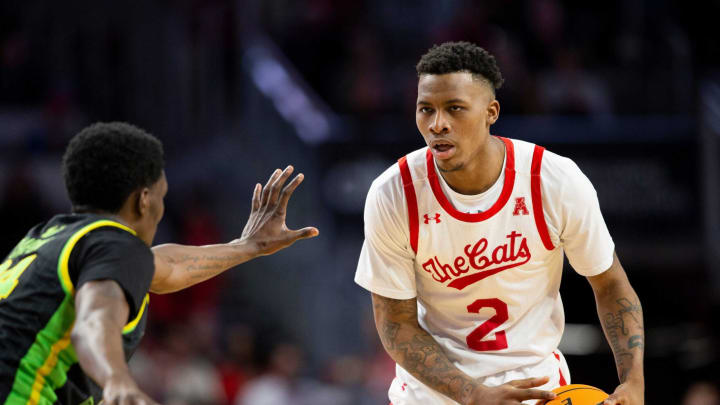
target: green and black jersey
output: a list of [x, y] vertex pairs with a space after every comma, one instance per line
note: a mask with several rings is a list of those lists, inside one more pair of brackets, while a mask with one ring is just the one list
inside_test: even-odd
[[110, 279], [116, 281], [125, 292], [130, 311], [128, 322], [123, 331], [123, 341], [126, 358], [130, 357], [143, 335], [147, 316], [148, 292], [154, 272], [152, 251], [136, 236], [133, 230], [107, 217], [88, 214], [58, 215], [33, 228], [0, 264], [0, 404], [65, 404], [70, 405], [99, 403], [101, 391], [81, 370], [70, 337], [75, 319], [74, 293], [83, 283], [94, 280]]

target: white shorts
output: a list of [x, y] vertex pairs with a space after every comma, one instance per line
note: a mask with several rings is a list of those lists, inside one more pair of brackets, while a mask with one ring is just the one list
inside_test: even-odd
[[[570, 373], [564, 357], [560, 351], [556, 350], [544, 360], [534, 365], [506, 371], [478, 379], [483, 384], [487, 386], [498, 386], [513, 380], [547, 376], [551, 379], [545, 385], [535, 388], [545, 390], [551, 390], [560, 386], [570, 384]], [[457, 405], [455, 401], [427, 387], [399, 366], [396, 366], [396, 377], [392, 382], [389, 391], [389, 398], [392, 405], [424, 405], [428, 404]], [[530, 400], [523, 403], [534, 404], [537, 400]]]

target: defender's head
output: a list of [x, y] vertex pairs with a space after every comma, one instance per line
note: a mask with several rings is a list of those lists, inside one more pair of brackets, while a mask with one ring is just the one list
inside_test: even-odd
[[489, 127], [496, 122], [499, 115], [500, 106], [495, 97], [495, 90], [501, 87], [503, 79], [494, 57], [482, 48], [468, 42], [448, 42], [431, 48], [420, 60], [416, 67], [418, 75], [418, 95], [416, 109], [416, 124], [435, 157], [439, 169], [443, 171], [459, 170], [486, 144], [489, 136]]
[[120, 122], [95, 123], [81, 131], [72, 138], [64, 154], [62, 166], [66, 188], [73, 207], [73, 212], [87, 212], [111, 214], [120, 217], [132, 227], [146, 244], [151, 244], [164, 211], [163, 199], [167, 191], [167, 183], [163, 169], [164, 163], [162, 144], [158, 139], [139, 128], [129, 124]]

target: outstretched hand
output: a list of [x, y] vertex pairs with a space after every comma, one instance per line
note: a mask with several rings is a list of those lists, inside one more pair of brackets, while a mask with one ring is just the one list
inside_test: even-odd
[[293, 166], [287, 166], [284, 171], [277, 170], [273, 173], [264, 187], [257, 183], [254, 190], [250, 216], [240, 239], [255, 244], [259, 255], [270, 255], [293, 244], [296, 240], [315, 237], [319, 234], [318, 228], [312, 227], [307, 227], [297, 230], [288, 229], [285, 222], [288, 202], [293, 192], [303, 180], [303, 173], [299, 174], [286, 185], [285, 183], [294, 170]]

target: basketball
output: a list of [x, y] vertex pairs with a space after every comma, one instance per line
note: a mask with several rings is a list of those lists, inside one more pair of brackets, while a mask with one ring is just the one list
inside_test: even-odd
[[558, 396], [554, 400], [547, 402], [547, 405], [596, 405], [610, 396], [601, 389], [592, 386], [580, 384], [571, 384], [551, 390]]

